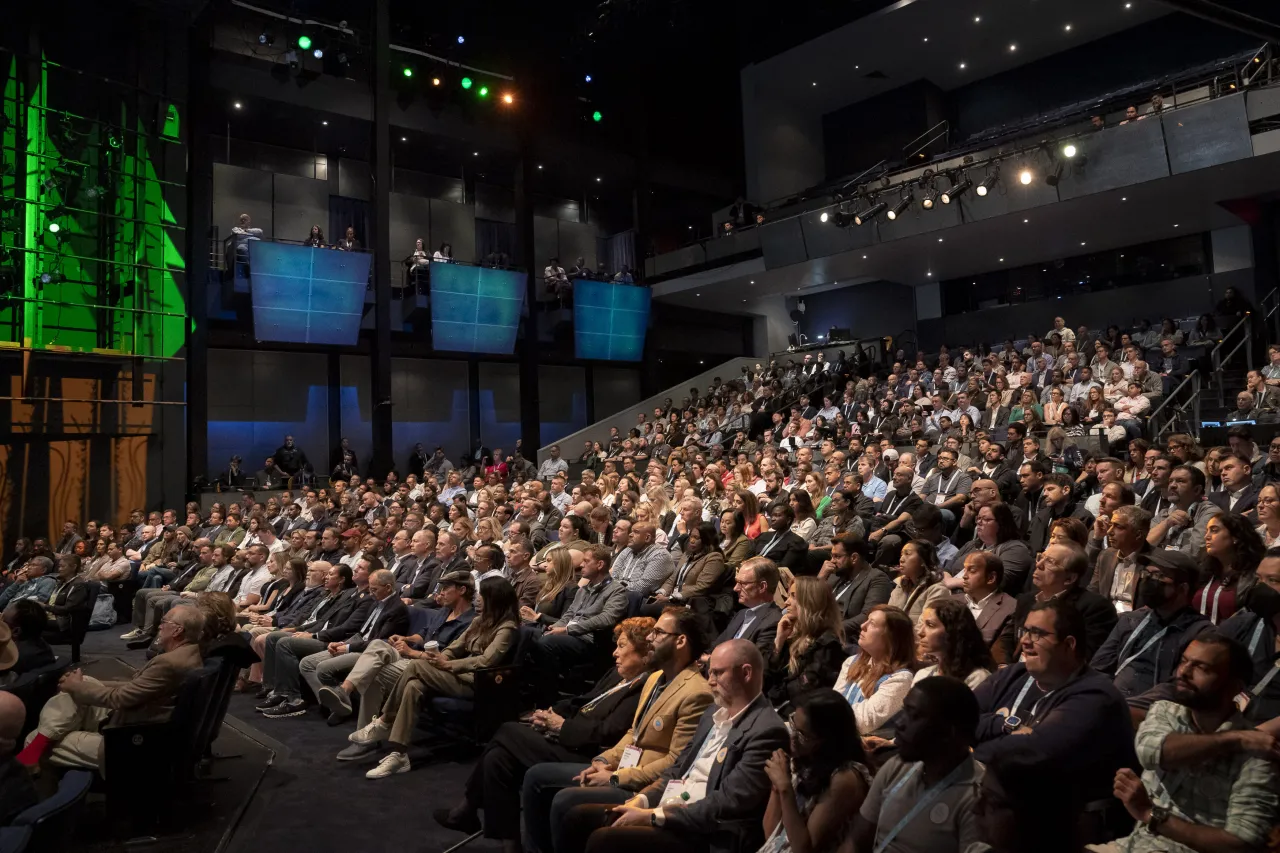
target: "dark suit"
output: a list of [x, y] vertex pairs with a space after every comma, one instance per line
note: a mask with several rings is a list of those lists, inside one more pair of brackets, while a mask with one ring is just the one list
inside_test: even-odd
[[[1098, 555], [1094, 571], [1086, 586], [1087, 590], [1110, 600], [1113, 586], [1116, 566], [1119, 561], [1119, 552], [1114, 548], [1107, 548]], [[1130, 599], [1135, 609], [1141, 605], [1138, 601], [1137, 589], [1138, 571], [1135, 571], [1130, 589]], [[1136, 555], [1145, 555], [1153, 550], [1152, 546], [1144, 540]]]
[[802, 538], [788, 529], [783, 531], [770, 531], [760, 535], [753, 542], [754, 556], [765, 556], [779, 566], [784, 566], [797, 575], [803, 573], [808, 547]]
[[392, 557], [386, 567], [393, 572], [396, 582], [402, 586], [410, 581], [415, 574], [419, 565], [419, 558], [410, 551], [401, 558], [398, 567], [396, 563], [396, 558]]
[[69, 643], [71, 639], [71, 615], [93, 605], [87, 601], [88, 586], [86, 582], [77, 578], [69, 583], [59, 586], [46, 608], [47, 612], [56, 617], [56, 628], [46, 628], [45, 637], [49, 643]]
[[[357, 639], [347, 641], [348, 653], [362, 653], [373, 639], [385, 640], [394, 635], [408, 635], [410, 626], [408, 607], [394, 595], [383, 603], [381, 612], [366, 632]], [[378, 603], [369, 597], [370, 606], [365, 613], [365, 620]]]
[[[571, 809], [566, 818], [565, 848], [555, 853], [578, 853], [582, 851], [617, 853], [706, 850], [710, 853], [749, 853], [758, 849], [764, 840], [760, 816], [769, 799], [771, 787], [763, 766], [775, 750], [788, 748], [791, 739], [782, 721], [761, 694], [742, 712], [716, 754], [707, 780], [705, 797], [682, 808], [665, 810], [665, 824], [661, 827], [630, 827], [618, 829], [604, 825], [609, 805], [581, 805]], [[692, 741], [654, 783], [639, 793], [655, 808], [668, 782], [687, 774], [712, 731], [715, 705], [705, 710]]]
[[[1088, 647], [1083, 653], [1091, 655], [1103, 646], [1119, 619], [1112, 603], [1107, 599], [1097, 594], [1076, 586], [1063, 592], [1061, 596], [1064, 600], [1072, 602], [1084, 617]], [[1017, 606], [1014, 622], [1015, 630], [1021, 627], [1036, 598], [1037, 592], [1028, 592], [1017, 597]]]
[[1228, 493], [1224, 491], [1217, 492], [1209, 495], [1208, 500], [1223, 510], [1240, 514], [1244, 514], [1256, 509], [1257, 503], [1257, 488], [1249, 484], [1238, 499], [1234, 508], [1230, 508], [1230, 501]]
[[408, 587], [401, 590], [401, 596], [412, 599], [424, 606], [432, 607], [437, 606], [432, 598], [441, 577], [446, 573], [467, 568], [465, 553], [457, 552], [447, 564], [441, 564], [436, 558], [432, 557], [420, 564]]
[[833, 573], [828, 579], [836, 596], [841, 615], [845, 634], [849, 642], [854, 642], [872, 607], [888, 603], [893, 585], [888, 575], [878, 568], [869, 566], [849, 579]]
[[[716, 639], [713, 646], [738, 637], [741, 630], [741, 639], [745, 639], [756, 645], [766, 659], [773, 653], [778, 623], [782, 615], [781, 609], [774, 602], [768, 602], [753, 613], [749, 608], [740, 609], [734, 616], [727, 627]], [[745, 631], [742, 627], [747, 622]]]

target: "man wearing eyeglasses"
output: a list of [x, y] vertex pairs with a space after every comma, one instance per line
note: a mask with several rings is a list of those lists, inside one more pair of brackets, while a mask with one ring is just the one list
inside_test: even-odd
[[973, 758], [985, 763], [1002, 749], [1010, 736], [1020, 736], [1022, 744], [1043, 757], [1044, 778], [1053, 778], [1056, 790], [1073, 792], [1087, 813], [1105, 809], [1110, 799], [1116, 770], [1137, 766], [1130, 713], [1124, 699], [1108, 677], [1090, 668], [1084, 616], [1062, 596], [1033, 603], [1019, 634], [1020, 661], [1000, 670], [974, 691], [981, 711]]
[[1144, 606], [1123, 614], [1108, 638], [1094, 655], [1091, 664], [1096, 670], [1112, 677], [1116, 687], [1128, 700], [1133, 712], [1143, 714], [1157, 696], [1140, 696], [1156, 687], [1169, 687], [1185, 647], [1201, 632], [1212, 627], [1212, 623], [1189, 605], [1199, 569], [1194, 560], [1180, 552], [1158, 549], [1139, 558], [1138, 594]]
[[158, 640], [162, 652], [147, 663], [130, 681], [105, 682], [86, 676], [79, 668], [67, 671], [59, 681], [59, 692], [42, 707], [38, 728], [27, 739], [27, 745], [16, 759], [26, 767], [35, 767], [47, 751], [51, 763], [57, 766], [98, 770], [103, 741], [99, 728], [107, 721], [121, 725], [167, 720], [185, 674], [203, 665], [199, 644], [204, 630], [204, 615], [195, 607], [178, 607], [169, 611], [160, 622]]
[[1260, 466], [1256, 466], [1253, 481], [1255, 487], [1260, 490], [1264, 485], [1280, 483], [1280, 436], [1276, 436], [1270, 443], [1265, 460]]
[[1085, 622], [1089, 650], [1100, 648], [1118, 621], [1115, 609], [1106, 599], [1081, 587], [1078, 580], [1088, 571], [1088, 560], [1084, 551], [1074, 542], [1049, 545], [1037, 558], [1031, 579], [1034, 589], [1019, 596], [1014, 621], [1014, 626], [1021, 626], [1035, 604], [1059, 598], [1077, 608]]

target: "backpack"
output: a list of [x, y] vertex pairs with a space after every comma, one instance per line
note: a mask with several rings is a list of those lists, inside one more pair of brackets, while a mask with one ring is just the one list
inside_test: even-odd
[[91, 630], [101, 630], [114, 627], [116, 623], [116, 615], [113, 596], [108, 593], [100, 593], [94, 603], [88, 627]]

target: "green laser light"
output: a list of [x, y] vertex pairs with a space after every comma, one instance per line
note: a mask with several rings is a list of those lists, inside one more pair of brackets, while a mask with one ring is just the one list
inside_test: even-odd
[[468, 90], [472, 88], [473, 82], [470, 77], [463, 77], [461, 80], [461, 84], [463, 88]]
[[403, 70], [403, 75], [407, 78], [412, 78], [414, 73], [413, 69], [409, 67], [405, 67]]
[[598, 122], [602, 121], [603, 116], [601, 112], [597, 110], [593, 112], [592, 117], [593, 121]]

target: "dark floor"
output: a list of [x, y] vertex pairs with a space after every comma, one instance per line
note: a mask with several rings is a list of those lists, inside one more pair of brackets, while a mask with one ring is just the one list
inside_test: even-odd
[[[201, 838], [214, 844], [175, 846], [163, 838], [156, 848], [179, 853], [257, 853], [286, 850], [319, 853], [358, 848], [363, 853], [439, 853], [464, 839], [463, 835], [440, 828], [430, 816], [433, 810], [455, 804], [472, 765], [471, 761], [419, 759], [411, 772], [379, 780], [365, 780], [364, 773], [376, 764], [376, 758], [360, 763], [338, 762], [334, 756], [348, 744], [346, 737], [354, 728], [354, 721], [331, 728], [315, 709], [305, 716], [271, 721], [252, 710], [255, 702], [249, 695], [233, 695], [222, 740], [240, 739], [235, 750], [219, 741], [214, 750], [241, 752], [241, 742], [264, 755], [274, 754], [258, 786], [236, 823], [227, 839], [203, 830]], [[119, 638], [128, 626], [91, 634], [85, 645], [86, 659], [115, 657], [138, 667], [145, 661], [142, 652], [128, 652]], [[464, 848], [470, 853], [493, 853], [501, 848], [497, 842], [479, 839]], [[238, 779], [218, 784], [249, 797], [254, 782]], [[222, 766], [242, 761], [220, 762], [219, 773], [230, 773]], [[415, 749], [410, 755], [417, 760], [422, 753]]]

